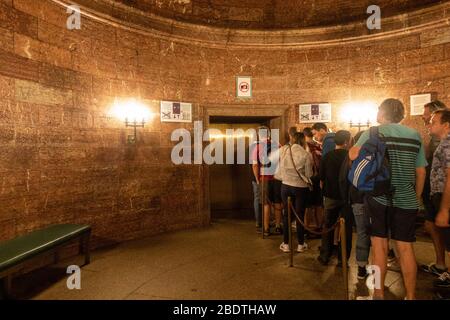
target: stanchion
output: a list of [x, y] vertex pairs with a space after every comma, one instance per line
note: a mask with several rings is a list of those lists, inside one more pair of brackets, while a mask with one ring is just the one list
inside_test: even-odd
[[264, 190], [265, 184], [263, 178], [260, 182], [261, 186], [261, 203], [262, 201], [261, 210], [261, 219], [262, 225], [261, 223], [262, 229], [262, 239], [265, 239], [264, 232], [265, 234], [265, 226], [264, 221], [265, 223], [264, 215], [266, 199]]
[[292, 224], [291, 205], [291, 197], [288, 197], [288, 221], [289, 239], [290, 257], [290, 267], [293, 267], [293, 245], [292, 228]]
[[340, 236], [341, 242], [340, 240], [341, 250], [341, 258], [343, 273], [345, 292], [346, 301], [347, 300], [349, 300], [348, 276], [347, 259], [347, 245], [345, 220], [344, 218], [340, 218]]
[[347, 261], [347, 257], [346, 230], [345, 225], [346, 223], [344, 218], [340, 218], [332, 227], [323, 230], [319, 232], [309, 229], [298, 215], [296, 211], [291, 202], [291, 198], [288, 198], [288, 209], [289, 239], [290, 253], [291, 251], [290, 262], [290, 267], [293, 267], [293, 254], [291, 222], [291, 214], [293, 213], [298, 222], [307, 230], [313, 234], [322, 235], [329, 233], [336, 229], [340, 225], [340, 232], [339, 230], [340, 238], [341, 249], [342, 261], [342, 265], [346, 292], [345, 293], [346, 299], [349, 300], [348, 272]]

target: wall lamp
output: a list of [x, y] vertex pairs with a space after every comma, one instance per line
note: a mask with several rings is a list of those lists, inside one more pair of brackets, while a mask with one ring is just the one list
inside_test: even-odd
[[370, 128], [371, 125], [377, 122], [377, 104], [373, 102], [350, 102], [343, 107], [341, 117], [348, 123], [350, 128], [357, 128], [360, 132], [362, 128]]
[[113, 106], [110, 113], [116, 118], [124, 122], [126, 128], [130, 127], [134, 129], [134, 135], [128, 135], [127, 140], [128, 144], [135, 144], [137, 139], [137, 128], [144, 128], [146, 123], [148, 122], [151, 117], [151, 114], [147, 106], [140, 102], [135, 99], [126, 99], [124, 100], [116, 98]]

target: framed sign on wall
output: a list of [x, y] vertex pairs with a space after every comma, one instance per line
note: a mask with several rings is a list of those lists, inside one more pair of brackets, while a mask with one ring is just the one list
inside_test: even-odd
[[175, 102], [165, 101], [161, 101], [161, 122], [192, 122], [192, 104], [190, 103]]
[[239, 98], [252, 98], [252, 78], [249, 76], [237, 76], [236, 79], [236, 96]]
[[410, 100], [411, 109], [410, 112], [411, 116], [423, 115], [424, 110], [424, 106], [432, 101], [432, 95], [433, 94], [429, 93], [427, 94], [423, 94], [411, 95]]
[[299, 123], [308, 123], [319, 122], [326, 123], [331, 122], [332, 117], [331, 108], [331, 103], [319, 103], [317, 104], [303, 104], [299, 105]]

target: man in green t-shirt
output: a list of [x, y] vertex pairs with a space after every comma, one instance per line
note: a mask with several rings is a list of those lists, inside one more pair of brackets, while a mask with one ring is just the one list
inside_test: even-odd
[[[388, 243], [389, 239], [395, 240], [406, 290], [406, 299], [410, 300], [415, 299], [415, 293], [417, 270], [417, 266], [412, 244], [415, 240], [415, 224], [424, 185], [427, 165], [423, 143], [419, 133], [415, 130], [400, 124], [405, 114], [405, 109], [401, 101], [394, 99], [387, 99], [379, 107], [378, 114], [379, 132], [386, 144], [391, 168], [391, 183], [394, 190], [392, 197], [382, 196], [378, 197], [366, 196], [365, 203], [365, 208], [370, 220], [369, 229], [373, 250], [373, 264], [380, 268], [380, 279], [381, 287], [374, 290], [374, 299], [384, 299], [384, 282], [387, 270]], [[366, 131], [350, 151], [350, 159], [354, 160], [358, 157], [361, 147], [369, 138], [369, 131]]]

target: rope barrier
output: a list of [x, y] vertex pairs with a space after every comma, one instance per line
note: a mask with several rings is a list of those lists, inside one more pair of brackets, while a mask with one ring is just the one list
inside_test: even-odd
[[338, 220], [333, 226], [328, 229], [323, 230], [320, 232], [313, 230], [306, 226], [304, 222], [300, 218], [295, 210], [291, 202], [290, 204], [290, 208], [296, 217], [296, 218], [300, 223], [303, 227], [304, 229], [313, 234], [320, 235], [324, 235], [336, 229], [340, 223]]
[[339, 231], [341, 246], [341, 258], [342, 262], [343, 278], [345, 289], [345, 294], [346, 300], [349, 300], [348, 270], [347, 265], [347, 244], [345, 223], [345, 219], [341, 217], [332, 227], [319, 233], [308, 229], [298, 215], [293, 206], [289, 196], [288, 203], [289, 239], [290, 257], [290, 267], [293, 267], [293, 246], [291, 218], [291, 212], [293, 212], [296, 218], [302, 225], [308, 231], [319, 235], [323, 235], [328, 233], [334, 230], [339, 226], [341, 227]]

